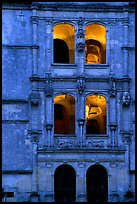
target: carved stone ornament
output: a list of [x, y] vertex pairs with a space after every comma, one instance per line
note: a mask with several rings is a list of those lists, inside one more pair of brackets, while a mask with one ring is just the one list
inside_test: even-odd
[[81, 42], [79, 44], [78, 42], [76, 46], [78, 51], [79, 52], [83, 52], [85, 48], [85, 44]]
[[46, 130], [49, 131], [50, 130], [51, 132], [53, 125], [51, 124], [46, 124]]
[[62, 149], [70, 149], [74, 148], [74, 145], [72, 141], [68, 140], [66, 141], [59, 141], [57, 145], [57, 148]]
[[38, 105], [39, 100], [40, 96], [38, 91], [32, 91], [30, 94], [29, 99], [32, 104], [37, 105]]
[[43, 132], [40, 130], [28, 130], [28, 137], [30, 140], [30, 141], [35, 143], [39, 142], [40, 138], [40, 134]]
[[46, 85], [45, 90], [46, 96], [52, 96], [53, 92], [52, 81], [51, 73], [47, 73], [46, 76], [47, 74], [46, 79]]
[[127, 142], [128, 144], [131, 143], [133, 132], [131, 131], [125, 132], [127, 131], [121, 131], [121, 135], [122, 139], [123, 142]]
[[80, 125], [84, 125], [85, 119], [78, 119], [78, 124]]
[[84, 38], [84, 33], [83, 29], [78, 29], [77, 37], [80, 38]]
[[122, 98], [122, 102], [124, 106], [129, 106], [130, 105], [131, 97], [129, 93], [128, 92], [124, 92]]
[[110, 78], [110, 82], [109, 80], [110, 86], [110, 95], [111, 97], [115, 97], [116, 95], [116, 86], [114, 78]]
[[97, 148], [103, 148], [104, 146], [104, 141], [95, 141], [91, 140], [93, 141], [88, 142], [88, 144], [90, 147]]
[[83, 78], [81, 78], [77, 80], [77, 88], [80, 95], [82, 95], [84, 91], [85, 87], [85, 79]]

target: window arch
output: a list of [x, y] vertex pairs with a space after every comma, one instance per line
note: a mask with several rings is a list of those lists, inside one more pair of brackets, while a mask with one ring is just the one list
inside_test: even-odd
[[88, 96], [86, 100], [86, 134], [106, 134], [106, 100], [104, 96], [98, 95], [90, 95], [92, 96]]
[[[70, 64], [74, 64], [75, 62], [75, 41], [74, 30], [74, 26], [73, 26], [69, 24], [58, 24], [57, 26], [56, 24], [53, 30], [54, 47], [54, 59], [54, 63], [56, 63], [56, 61], [55, 61], [57, 52], [55, 52], [56, 50], [60, 49], [64, 56], [63, 50], [61, 50], [61, 45], [66, 44], [68, 48], [68, 52], [69, 53], [65, 52], [67, 56], [68, 54], [68, 59], [67, 63]], [[67, 62], [62, 62], [63, 60], [61, 61], [57, 61], [58, 64], [59, 63], [65, 63]], [[54, 40], [57, 39], [58, 39], [58, 42]], [[58, 45], [59, 47], [59, 48], [57, 47]], [[56, 47], [55, 45], [56, 43]], [[63, 42], [65, 43], [62, 43]]]
[[85, 40], [86, 44], [85, 51], [85, 63], [88, 64], [105, 64], [106, 62], [106, 29], [103, 25], [97, 24], [91, 24], [87, 26], [85, 30]]
[[63, 94], [56, 96], [54, 100], [54, 133], [57, 134], [75, 134], [75, 101], [74, 97], [71, 96], [66, 94]]

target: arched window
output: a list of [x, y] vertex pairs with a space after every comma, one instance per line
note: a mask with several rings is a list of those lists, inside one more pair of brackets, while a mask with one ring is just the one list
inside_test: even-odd
[[91, 95], [93, 96], [88, 96], [86, 100], [86, 134], [106, 134], [106, 101], [105, 97], [98, 95]]
[[76, 198], [76, 177], [75, 170], [69, 165], [61, 165], [55, 170], [54, 181], [54, 194], [55, 202], [75, 202]]
[[95, 164], [95, 165], [90, 166], [87, 171], [86, 178], [87, 196], [87, 202], [95, 203], [98, 202], [104, 202], [104, 203], [108, 201], [108, 177], [106, 169], [101, 165], [99, 165]]
[[74, 97], [71, 96], [66, 94], [61, 94], [63, 95], [56, 96], [54, 100], [54, 133], [57, 134], [75, 134], [75, 101]]
[[85, 51], [85, 63], [88, 64], [105, 64], [106, 62], [106, 28], [104, 26], [97, 24], [91, 24], [86, 27], [85, 34], [85, 40], [86, 44]]
[[53, 31], [54, 47], [54, 53], [53, 51], [54, 59], [54, 63], [63, 63], [74, 64], [75, 60], [75, 54], [74, 56], [75, 51], [74, 49], [75, 45], [74, 38], [75, 40], [74, 31], [74, 26], [67, 24], [59, 24], [55, 26]]

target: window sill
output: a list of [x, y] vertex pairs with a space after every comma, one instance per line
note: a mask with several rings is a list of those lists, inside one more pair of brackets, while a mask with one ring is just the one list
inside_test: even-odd
[[105, 69], [109, 68], [110, 65], [106, 64], [85, 64], [85, 68], [88, 69], [92, 69], [90, 68], [95, 69]]

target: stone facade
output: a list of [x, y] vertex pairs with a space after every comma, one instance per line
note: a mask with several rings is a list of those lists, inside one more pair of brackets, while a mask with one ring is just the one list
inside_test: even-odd
[[[2, 10], [2, 82], [3, 86], [2, 97], [2, 119], [3, 123], [2, 142], [2, 176], [3, 202], [8, 202], [12, 201], [17, 202], [55, 202], [55, 185], [54, 181], [56, 169], [62, 165], [70, 165], [75, 170], [76, 180], [76, 195], [75, 201], [80, 202], [87, 202], [87, 182], [86, 177], [88, 169], [92, 166], [97, 165], [103, 166], [107, 173], [108, 185], [108, 191], [107, 200], [114, 202], [126, 202], [135, 201], [135, 68], [134, 57], [135, 43], [135, 23], [134, 2], [41, 2], [34, 2], [12, 3], [3, 1]], [[85, 64], [85, 38], [86, 26], [93, 24], [102, 25], [106, 30], [106, 62], [97, 64]], [[85, 104], [87, 97], [92, 95], [102, 95], [106, 100], [106, 130], [105, 134], [86, 134]], [[55, 134], [54, 129], [55, 125], [54, 120], [54, 103], [56, 96], [67, 94], [73, 97], [75, 102], [75, 120], [72, 129], [76, 129], [73, 134]], [[54, 63], [53, 56], [53, 36], [57, 34], [59, 28], [55, 25], [62, 25], [63, 29], [63, 24], [72, 25], [74, 44], [67, 44], [71, 49], [70, 57], [72, 63]]]

